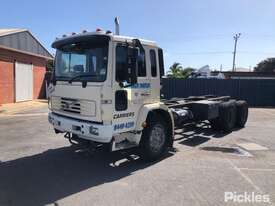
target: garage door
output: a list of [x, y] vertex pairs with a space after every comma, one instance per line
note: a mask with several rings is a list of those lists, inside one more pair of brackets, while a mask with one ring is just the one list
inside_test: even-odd
[[27, 64], [16, 62], [15, 65], [15, 82], [16, 92], [15, 90], [16, 98], [16, 102], [30, 100], [34, 99], [33, 98], [33, 71], [32, 66], [31, 64]]

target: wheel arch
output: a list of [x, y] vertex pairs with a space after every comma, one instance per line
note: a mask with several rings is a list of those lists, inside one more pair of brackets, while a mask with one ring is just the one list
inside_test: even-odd
[[174, 123], [173, 116], [170, 110], [165, 105], [157, 104], [152, 104], [150, 105], [144, 105], [142, 109], [139, 111], [139, 115], [137, 121], [136, 129], [140, 131], [141, 130], [143, 130], [142, 123], [147, 121], [150, 117], [152, 115], [157, 115], [161, 116], [166, 123], [167, 123], [168, 127], [167, 132], [168, 130], [168, 143], [171, 148], [173, 146], [174, 136]]

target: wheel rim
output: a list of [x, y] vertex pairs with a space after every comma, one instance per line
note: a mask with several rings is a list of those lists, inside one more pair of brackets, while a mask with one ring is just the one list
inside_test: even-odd
[[161, 151], [165, 142], [165, 131], [162, 125], [155, 125], [152, 129], [151, 134], [149, 140], [149, 145], [153, 153], [157, 153]]

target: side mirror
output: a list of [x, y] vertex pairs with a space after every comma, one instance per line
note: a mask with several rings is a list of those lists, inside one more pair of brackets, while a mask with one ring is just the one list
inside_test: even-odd
[[137, 67], [136, 58], [135, 60], [131, 59], [133, 60], [129, 60], [132, 61], [131, 66], [128, 67], [128, 75], [129, 73], [128, 78], [128, 82], [132, 85], [137, 83]]
[[55, 87], [56, 83], [55, 70], [53, 69], [52, 73], [51, 71], [50, 83], [52, 83]]
[[120, 86], [123, 87], [128, 87], [133, 85], [137, 83], [137, 63], [138, 49], [129, 47], [127, 49], [127, 64], [124, 66], [127, 67], [123, 70], [127, 73], [125, 74], [124, 75], [127, 86], [126, 84], [125, 86], [123, 82], [120, 82]]
[[128, 82], [132, 85], [137, 83], [137, 61], [138, 53], [138, 49], [134, 48], [132, 48], [128, 47], [127, 52], [128, 71], [128, 78], [129, 76], [128, 80], [129, 80]]

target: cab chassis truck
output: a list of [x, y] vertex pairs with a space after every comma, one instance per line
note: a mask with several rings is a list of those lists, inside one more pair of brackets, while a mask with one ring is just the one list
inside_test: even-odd
[[175, 98], [168, 100], [161, 99], [160, 91], [161, 87], [161, 79], [164, 74], [163, 50], [154, 42], [146, 40], [123, 36], [118, 33], [114, 34], [110, 31], [105, 31], [98, 29], [94, 32], [84, 31], [78, 34], [64, 35], [53, 42], [52, 46], [56, 51], [54, 70], [49, 88], [49, 111], [48, 120], [53, 126], [56, 133], [65, 133], [65, 137], [75, 143], [89, 143], [99, 145], [108, 145], [111, 151], [115, 151], [134, 147], [138, 147], [140, 154], [144, 159], [152, 161], [161, 157], [169, 148], [173, 147], [174, 137], [174, 129], [183, 127], [188, 123], [196, 123], [204, 121], [208, 121], [213, 129], [219, 131], [230, 132], [236, 127], [244, 127], [248, 116], [248, 104], [244, 101], [235, 100], [228, 96], [216, 96], [212, 95], [200, 96], [194, 96], [186, 98]]

